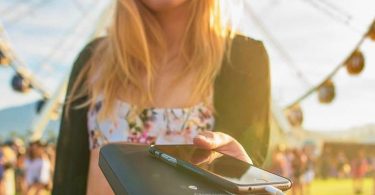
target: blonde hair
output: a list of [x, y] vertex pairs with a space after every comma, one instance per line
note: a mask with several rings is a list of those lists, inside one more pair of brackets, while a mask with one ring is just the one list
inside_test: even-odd
[[[154, 16], [139, 0], [118, 0], [112, 24], [109, 28], [107, 37], [97, 45], [87, 65], [83, 68], [73, 86], [66, 109], [69, 110], [71, 101], [88, 94], [88, 100], [78, 107], [94, 106], [98, 98], [103, 95], [102, 109], [99, 115], [100, 119], [113, 117], [113, 110], [119, 93], [125, 89], [130, 102], [136, 106], [135, 115], [153, 103], [153, 82], [155, 74], [155, 64], [161, 63], [164, 59], [160, 57], [166, 50], [166, 42], [164, 38], [162, 29]], [[182, 39], [180, 57], [187, 62], [183, 73], [193, 71], [196, 76], [194, 80], [194, 89], [191, 94], [190, 101], [194, 102], [201, 101], [210, 102], [214, 80], [220, 69], [229, 38], [234, 33], [228, 29], [229, 22], [224, 22], [221, 17], [220, 0], [189, 0], [190, 18]], [[81, 84], [85, 87], [78, 89]]]

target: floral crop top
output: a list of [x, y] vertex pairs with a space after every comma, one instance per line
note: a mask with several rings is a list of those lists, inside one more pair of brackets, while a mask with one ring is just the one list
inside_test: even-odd
[[214, 123], [214, 119], [212, 110], [209, 107], [202, 103], [196, 105], [188, 108], [153, 108], [145, 109], [140, 115], [136, 116], [135, 122], [129, 122], [128, 116], [132, 107], [129, 103], [117, 101], [116, 111], [116, 120], [104, 120], [99, 123], [97, 116], [101, 109], [101, 101], [98, 101], [94, 107], [88, 111], [88, 125], [90, 149], [94, 149], [102, 146], [105, 144], [113, 142], [123, 142], [149, 144], [192, 144], [194, 138], [199, 132], [207, 130], [212, 130]]

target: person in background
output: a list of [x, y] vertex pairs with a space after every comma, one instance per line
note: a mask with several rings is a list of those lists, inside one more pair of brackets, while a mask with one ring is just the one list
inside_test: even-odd
[[3, 183], [4, 195], [14, 195], [15, 193], [15, 171], [14, 169], [16, 161], [17, 158], [16, 153], [13, 148], [13, 141], [9, 140], [5, 144], [2, 149], [3, 154], [4, 172], [3, 179]]
[[29, 148], [28, 155], [25, 161], [25, 173], [26, 183], [27, 187], [26, 194], [40, 194], [47, 190], [48, 190], [48, 186], [50, 182], [51, 175], [50, 174], [51, 167], [48, 158], [45, 153], [42, 145], [39, 141], [31, 142]]
[[279, 145], [275, 150], [273, 154], [272, 155], [272, 166], [271, 171], [276, 174], [286, 177], [288, 176], [287, 169], [287, 164], [288, 162], [287, 157], [285, 151], [285, 146], [283, 145]]
[[24, 169], [24, 165], [25, 155], [26, 151], [24, 142], [21, 138], [15, 137], [14, 136], [11, 140], [12, 144], [11, 147], [15, 153], [16, 157], [16, 161], [14, 165], [15, 183], [15, 188], [16, 194], [25, 194]]
[[313, 147], [305, 146], [302, 150], [302, 156], [301, 156], [303, 164], [302, 169], [301, 182], [303, 190], [303, 194], [307, 195], [310, 194], [310, 190], [311, 184], [315, 177], [315, 160], [314, 149]]
[[330, 166], [330, 159], [327, 157], [331, 156], [331, 152], [330, 148], [325, 147], [322, 153], [322, 156], [326, 156], [326, 158], [321, 158], [320, 164], [319, 168], [320, 167], [319, 171], [320, 173], [320, 177], [322, 177], [322, 179], [327, 179], [330, 175], [329, 176]]
[[2, 146], [0, 146], [0, 194], [4, 194], [3, 177], [4, 179], [4, 155], [2, 150]]
[[352, 170], [353, 183], [354, 193], [357, 194], [362, 194], [363, 190], [363, 179], [368, 170], [368, 160], [365, 155], [365, 150], [362, 149], [358, 151], [357, 156], [357, 157], [353, 159], [351, 164]]
[[293, 174], [292, 161], [294, 157], [292, 148], [287, 148], [285, 153], [286, 161], [287, 162], [286, 165], [286, 172], [285, 170], [286, 174], [285, 177], [290, 178], [292, 178]]
[[48, 189], [51, 190], [53, 186], [53, 182], [52, 180], [54, 171], [55, 163], [56, 153], [56, 149], [55, 144], [51, 143], [50, 143], [46, 146], [45, 150], [46, 156], [47, 156], [50, 163], [50, 168], [51, 166], [50, 173], [51, 177], [50, 181], [48, 185]]
[[293, 183], [292, 191], [292, 195], [304, 194], [303, 193], [303, 189], [301, 183], [301, 178], [303, 163], [301, 155], [301, 152], [297, 149], [293, 149], [293, 158], [291, 162], [292, 162], [293, 175], [292, 175], [291, 179]]
[[17, 159], [15, 171], [16, 181], [16, 190], [17, 194], [25, 194], [26, 190], [25, 175], [25, 160], [26, 156], [25, 151], [19, 151], [18, 156], [17, 154]]
[[337, 166], [338, 174], [338, 178], [347, 178], [348, 176], [348, 169], [347, 171], [348, 163], [348, 159], [346, 155], [343, 151], [339, 151], [339, 152], [337, 156], [337, 162], [338, 160]]
[[331, 156], [326, 157], [328, 158], [328, 163], [329, 167], [328, 172], [328, 176], [331, 177], [337, 178], [338, 176], [338, 171], [337, 167], [338, 161], [336, 158], [337, 157], [333, 155]]
[[370, 174], [372, 178], [373, 182], [373, 185], [372, 194], [375, 195], [375, 154], [372, 154], [369, 161], [370, 165], [369, 168]]

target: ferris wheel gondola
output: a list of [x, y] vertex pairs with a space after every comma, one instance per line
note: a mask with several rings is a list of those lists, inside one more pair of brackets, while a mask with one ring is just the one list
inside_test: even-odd
[[12, 87], [16, 92], [25, 93], [29, 92], [32, 87], [30, 82], [29, 80], [25, 78], [21, 75], [17, 73], [18, 74], [14, 75], [11, 81], [11, 85]]

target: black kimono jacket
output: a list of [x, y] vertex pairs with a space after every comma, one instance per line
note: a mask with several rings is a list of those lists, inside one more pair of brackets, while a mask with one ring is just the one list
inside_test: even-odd
[[[224, 132], [230, 135], [239, 141], [246, 150], [253, 161], [255, 165], [261, 165], [264, 161], [267, 153], [270, 129], [269, 124], [270, 96], [270, 85], [269, 62], [267, 53], [262, 42], [253, 39], [238, 35], [234, 39], [232, 43], [232, 47], [228, 56], [223, 62], [222, 69], [215, 82], [214, 89], [215, 125], [214, 130]], [[72, 195], [81, 194], [86, 194], [86, 189], [90, 156], [87, 125], [87, 108], [81, 109], [73, 109], [69, 111], [69, 119], [63, 117], [61, 124], [57, 147], [56, 164], [54, 178], [53, 194], [57, 195], [64, 194]], [[97, 39], [87, 45], [80, 54], [73, 67], [68, 86], [67, 96], [69, 96], [73, 84], [82, 67], [86, 64], [95, 46], [101, 39]], [[72, 107], [86, 101], [84, 97], [73, 102]]]

